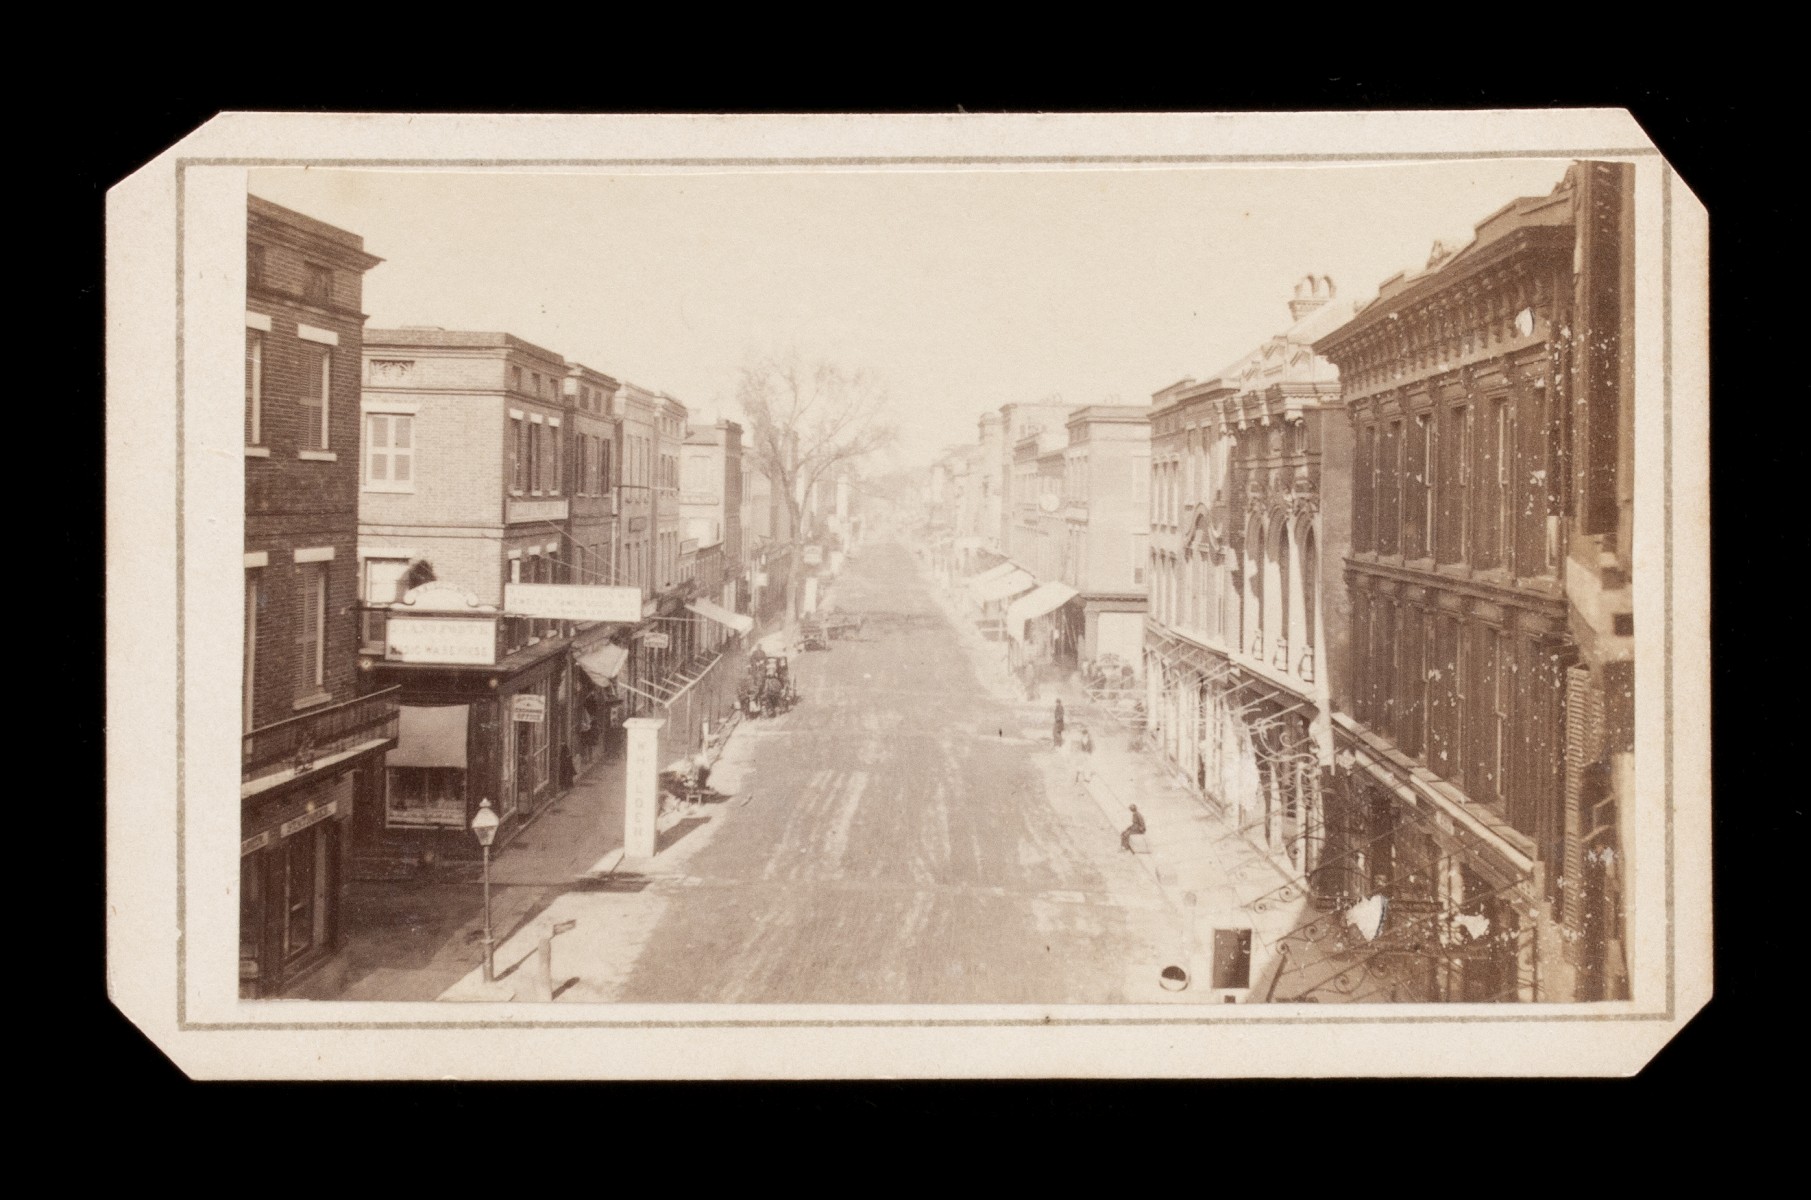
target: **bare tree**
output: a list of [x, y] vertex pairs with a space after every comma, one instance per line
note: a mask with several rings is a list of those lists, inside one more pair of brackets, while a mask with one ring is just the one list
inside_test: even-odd
[[786, 502], [794, 568], [787, 596], [787, 621], [797, 617], [801, 575], [798, 569], [804, 544], [819, 533], [807, 506], [813, 488], [891, 444], [898, 434], [890, 419], [890, 398], [884, 385], [871, 374], [820, 360], [806, 360], [795, 350], [757, 358], [742, 368], [736, 395], [749, 426], [753, 462]]

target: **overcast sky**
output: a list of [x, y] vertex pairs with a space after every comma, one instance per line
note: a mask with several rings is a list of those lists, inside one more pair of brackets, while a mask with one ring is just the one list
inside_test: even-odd
[[1303, 274], [1331, 275], [1343, 304], [1373, 295], [1385, 277], [1424, 264], [1434, 238], [1464, 241], [1476, 224], [1517, 196], [1548, 193], [1566, 168], [1560, 160], [1495, 160], [1431, 165], [1130, 170], [837, 172], [636, 175], [280, 169], [249, 172], [249, 191], [358, 234], [384, 263], [366, 275], [364, 303], [372, 327], [415, 325], [507, 331], [620, 378], [675, 395], [698, 413], [733, 416], [736, 371], [751, 353], [787, 346], [877, 373], [889, 384], [904, 436], [898, 462], [923, 463], [944, 443], [972, 441], [981, 412], [1058, 393], [1070, 403], [1139, 402], [1185, 374], [1204, 379], [1289, 323], [1286, 301]]

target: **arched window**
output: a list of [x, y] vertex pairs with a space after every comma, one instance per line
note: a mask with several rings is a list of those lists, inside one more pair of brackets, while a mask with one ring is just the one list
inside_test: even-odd
[[1317, 589], [1318, 567], [1316, 539], [1311, 523], [1304, 531], [1300, 546], [1300, 562], [1303, 610], [1304, 647], [1298, 658], [1298, 673], [1309, 679], [1313, 679], [1316, 665], [1314, 658], [1317, 643], [1318, 603]]
[[1269, 652], [1272, 664], [1287, 670], [1289, 666], [1290, 600], [1291, 571], [1288, 521], [1279, 517], [1272, 532], [1269, 547], [1269, 572], [1274, 578], [1274, 630], [1271, 639], [1274, 645]]
[[1266, 623], [1265, 602], [1266, 575], [1265, 564], [1265, 528], [1261, 518], [1254, 515], [1249, 521], [1244, 558], [1246, 569], [1244, 649], [1249, 653], [1261, 657], [1264, 652]]

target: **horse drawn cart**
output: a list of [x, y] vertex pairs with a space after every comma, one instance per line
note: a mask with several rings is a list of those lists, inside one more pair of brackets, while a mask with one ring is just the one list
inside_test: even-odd
[[752, 718], [759, 716], [773, 717], [789, 710], [800, 700], [790, 674], [788, 658], [782, 656], [760, 654], [750, 658], [747, 672], [738, 689], [738, 704], [745, 717]]

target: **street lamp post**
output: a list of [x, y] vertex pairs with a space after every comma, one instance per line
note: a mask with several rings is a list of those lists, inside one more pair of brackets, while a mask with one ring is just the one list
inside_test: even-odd
[[494, 946], [491, 907], [490, 852], [500, 822], [488, 799], [482, 799], [479, 811], [472, 818], [471, 829], [482, 849], [483, 859], [484, 930], [483, 938], [484, 952], [484, 978], [486, 982], [494, 982]]

